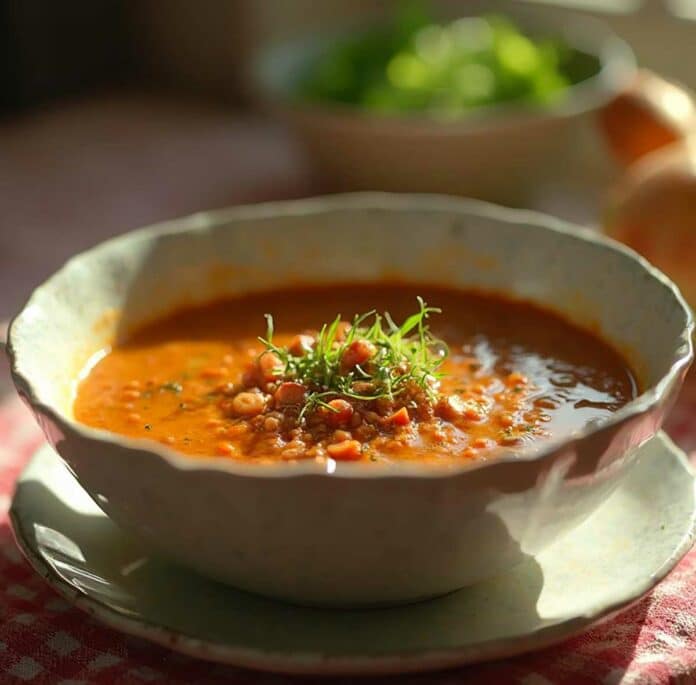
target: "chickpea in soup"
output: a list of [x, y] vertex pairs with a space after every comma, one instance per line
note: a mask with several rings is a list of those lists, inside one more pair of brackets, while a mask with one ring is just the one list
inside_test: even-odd
[[103, 357], [80, 384], [74, 406], [75, 418], [88, 425], [132, 437], [152, 439], [189, 455], [222, 457], [259, 463], [306, 459], [374, 462], [408, 460], [448, 463], [493, 457], [500, 448], [529, 446], [582, 428], [588, 421], [605, 418], [636, 396], [637, 384], [631, 370], [618, 353], [594, 335], [536, 306], [495, 296], [438, 287], [395, 283], [373, 283], [292, 288], [243, 296], [179, 311], [143, 327]]

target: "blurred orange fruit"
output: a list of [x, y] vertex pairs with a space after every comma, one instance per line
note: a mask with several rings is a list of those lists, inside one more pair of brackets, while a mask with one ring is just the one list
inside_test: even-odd
[[605, 227], [608, 234], [633, 248], [666, 273], [678, 284], [692, 307], [696, 307], [696, 130], [695, 136], [646, 155], [630, 167], [611, 195], [605, 219]]
[[696, 130], [696, 106], [693, 99], [685, 90], [648, 71], [641, 71], [629, 88], [620, 94], [599, 113], [599, 124], [605, 135], [610, 149], [621, 164], [627, 166], [648, 154], [683, 139], [691, 132]]

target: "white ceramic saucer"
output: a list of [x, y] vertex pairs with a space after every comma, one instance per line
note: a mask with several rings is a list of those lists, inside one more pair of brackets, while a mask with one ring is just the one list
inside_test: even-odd
[[110, 626], [200, 658], [264, 670], [311, 674], [356, 674], [402, 672], [439, 668], [517, 654], [561, 641], [638, 599], [657, 583], [689, 549], [694, 541], [695, 499], [694, 478], [683, 454], [662, 434], [644, 446], [624, 484], [584, 524], [533, 560], [511, 570], [506, 574], [438, 599], [399, 608], [358, 611], [343, 611], [300, 608], [260, 598], [215, 583], [155, 557], [115, 526], [97, 507], [47, 446], [37, 452], [19, 482], [10, 513], [17, 541], [35, 569], [60, 593]]

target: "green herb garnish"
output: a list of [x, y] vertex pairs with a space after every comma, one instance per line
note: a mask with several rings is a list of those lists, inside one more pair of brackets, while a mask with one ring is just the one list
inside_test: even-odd
[[[279, 379], [301, 383], [309, 390], [299, 416], [300, 420], [308, 413], [320, 407], [335, 411], [329, 404], [330, 400], [340, 398], [369, 401], [384, 398], [392, 400], [415, 386], [434, 399], [438, 380], [443, 375], [437, 371], [448, 354], [447, 344], [432, 335], [426, 321], [432, 313], [442, 313], [439, 308], [427, 306], [423, 299], [418, 297], [419, 310], [404, 321], [401, 325], [397, 325], [388, 313], [381, 315], [374, 311], [355, 316], [343, 337], [339, 335], [340, 315], [329, 324], [323, 325], [312, 348], [300, 356], [293, 355], [287, 348], [273, 344], [274, 324], [271, 314], [266, 314], [267, 326], [266, 337], [258, 337], [267, 349], [262, 354], [274, 353], [280, 361]], [[344, 355], [353, 342], [363, 340], [374, 346], [375, 352], [367, 363], [346, 369], [341, 365]]]
[[183, 389], [183, 386], [179, 383], [174, 381], [170, 381], [160, 386], [160, 391], [167, 391], [172, 392], [176, 394], [180, 393]]

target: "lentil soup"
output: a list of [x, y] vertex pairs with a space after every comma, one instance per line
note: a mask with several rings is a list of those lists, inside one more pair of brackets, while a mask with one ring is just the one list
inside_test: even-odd
[[153, 439], [189, 455], [217, 456], [261, 463], [300, 459], [368, 461], [418, 460], [447, 462], [490, 458], [503, 447], [525, 447], [582, 428], [588, 421], [605, 418], [636, 396], [638, 386], [629, 367], [616, 351], [595, 336], [536, 306], [499, 297], [432, 286], [384, 283], [301, 287], [247, 295], [180, 311], [138, 329], [126, 342], [109, 351], [93, 366], [79, 386], [73, 410], [77, 421], [128, 436]]

